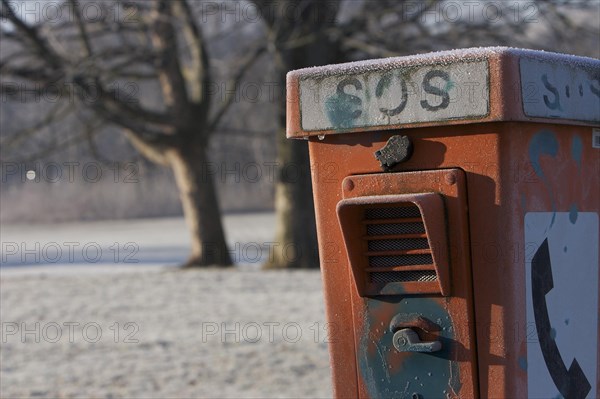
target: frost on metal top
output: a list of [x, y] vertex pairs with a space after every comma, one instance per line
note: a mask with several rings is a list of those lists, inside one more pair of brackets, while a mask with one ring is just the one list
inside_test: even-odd
[[[388, 128], [400, 125], [428, 124], [455, 121], [487, 121], [508, 118], [514, 120], [532, 120], [538, 118], [559, 118], [594, 123], [600, 121], [600, 60], [546, 52], [500, 47], [491, 47], [449, 51], [402, 57], [373, 60], [297, 70], [288, 73], [288, 80], [295, 89], [290, 104], [298, 103], [290, 111], [298, 113], [289, 120], [297, 124], [293, 128], [307, 133], [329, 131], [333, 132], [354, 131], [364, 128]], [[494, 100], [499, 103], [517, 100], [521, 107], [517, 115], [514, 107], [495, 104]], [[515, 93], [511, 98], [497, 98], [501, 94]], [[510, 76], [513, 81], [507, 82], [504, 76]], [[512, 115], [505, 114], [511, 109]], [[507, 59], [513, 62], [500, 62]]]

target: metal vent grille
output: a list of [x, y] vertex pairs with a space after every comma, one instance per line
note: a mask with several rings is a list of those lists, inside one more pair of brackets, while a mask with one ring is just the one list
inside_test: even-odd
[[404, 206], [402, 207], [373, 208], [367, 208], [365, 211], [365, 218], [369, 220], [378, 219], [405, 218], [416, 218], [421, 217], [420, 211], [418, 207], [414, 206]]
[[369, 256], [369, 266], [374, 267], [392, 267], [396, 266], [419, 265], [426, 265], [433, 264], [433, 260], [431, 254], [419, 254], [415, 255], [404, 255], [382, 256]]
[[418, 207], [410, 202], [393, 206], [365, 208], [363, 222], [366, 226], [366, 232], [368, 267], [369, 279], [371, 283], [382, 284], [397, 282], [436, 282], [437, 278], [432, 254], [421, 213]]
[[370, 281], [374, 283], [406, 282], [433, 282], [437, 281], [437, 276], [435, 271], [395, 271], [391, 272], [374, 272], [370, 273]]
[[407, 238], [405, 239], [390, 239], [372, 240], [368, 241], [368, 251], [398, 251], [414, 249], [429, 249], [429, 244], [427, 238]]
[[410, 234], [421, 234], [425, 233], [425, 229], [423, 223], [417, 223], [404, 223], [382, 224], [377, 224], [367, 225], [367, 235], [387, 235]]

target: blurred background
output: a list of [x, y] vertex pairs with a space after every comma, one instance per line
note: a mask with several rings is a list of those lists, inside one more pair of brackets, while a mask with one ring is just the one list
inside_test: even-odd
[[307, 148], [306, 142], [285, 140], [285, 75], [290, 69], [467, 47], [514, 46], [600, 58], [600, 1], [553, 0], [478, 1], [260, 0], [250, 1], [0, 0], [0, 230], [1, 252], [0, 277], [2, 338], [0, 350], [0, 397], [330, 397], [327, 350], [328, 330], [323, 311]]

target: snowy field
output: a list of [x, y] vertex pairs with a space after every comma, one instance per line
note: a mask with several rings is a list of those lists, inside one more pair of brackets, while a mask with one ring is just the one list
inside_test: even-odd
[[331, 391], [323, 303], [319, 271], [267, 272], [258, 270], [258, 265], [268, 254], [274, 222], [273, 214], [227, 215], [225, 222], [232, 254], [241, 265], [234, 269], [181, 271], [171, 267], [185, 260], [189, 241], [183, 220], [178, 218], [128, 221], [82, 223], [47, 226], [1, 225], [2, 263], [0, 269], [0, 318], [2, 325], [2, 340], [0, 344], [0, 397], [157, 398], [196, 398], [331, 397]]

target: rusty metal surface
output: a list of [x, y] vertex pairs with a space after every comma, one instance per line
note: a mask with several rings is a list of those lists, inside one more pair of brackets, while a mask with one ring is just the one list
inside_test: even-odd
[[[414, 155], [410, 160], [395, 167], [393, 172], [461, 168], [466, 178], [469, 236], [466, 227], [461, 236], [470, 248], [463, 256], [471, 256], [476, 340], [469, 344], [477, 346], [479, 392], [459, 391], [459, 397], [528, 397], [528, 371], [537, 366], [528, 363], [527, 354], [536, 342], [528, 343], [527, 337], [532, 331], [526, 315], [527, 298], [526, 273], [531, 250], [525, 241], [525, 215], [529, 212], [560, 212], [598, 213], [600, 204], [600, 151], [592, 147], [592, 128], [584, 126], [566, 126], [547, 124], [507, 122], [408, 129], [403, 129], [402, 134], [409, 136], [414, 146]], [[344, 179], [349, 176], [367, 174], [382, 176], [379, 163], [373, 156], [374, 149], [379, 148], [398, 131], [379, 131], [361, 135], [349, 134], [327, 136], [322, 140], [311, 138], [309, 144], [313, 166], [314, 192], [328, 321], [344, 334], [336, 334], [330, 349], [336, 397], [373, 397], [360, 368], [360, 341], [364, 338], [365, 326], [377, 329], [368, 320], [385, 320], [385, 327], [397, 313], [385, 305], [377, 307], [373, 302], [360, 296], [342, 243], [344, 239], [336, 217], [336, 207], [348, 191], [361, 190], [363, 195], [373, 195], [386, 187], [379, 185], [368, 189]], [[412, 186], [413, 191], [427, 192], [432, 190], [428, 183]], [[452, 281], [460, 284], [470, 280], [463, 275], [452, 274]], [[598, 386], [600, 373], [585, 378]], [[449, 181], [444, 178], [435, 183], [436, 192]], [[401, 186], [393, 189], [385, 192], [403, 192]], [[451, 245], [451, 260], [457, 255]], [[464, 302], [469, 295], [455, 298]], [[571, 363], [565, 359], [567, 370]], [[535, 150], [538, 146], [547, 152]]]
[[[476, 363], [471, 291], [471, 277], [467, 243], [466, 183], [463, 171], [455, 169], [433, 171], [421, 171], [387, 174], [356, 175], [347, 177], [341, 187], [349, 187], [346, 181], [352, 179], [354, 188], [343, 192], [344, 198], [359, 199], [368, 204], [410, 202], [417, 204], [421, 210], [428, 235], [437, 255], [435, 265], [439, 282], [426, 283], [422, 282], [398, 283], [403, 288], [395, 291], [386, 290], [383, 294], [395, 294], [384, 300], [372, 295], [365, 298], [355, 299], [353, 312], [358, 333], [356, 340], [358, 368], [361, 379], [361, 397], [382, 397], [409, 396], [416, 393], [425, 397], [434, 397], [446, 394], [472, 398], [476, 391]], [[399, 314], [411, 314], [419, 311], [422, 316], [437, 327], [436, 332], [427, 332], [421, 329], [418, 323], [407, 326], [421, 330], [424, 341], [442, 341], [442, 350], [434, 356], [420, 353], [400, 353], [394, 350], [394, 335], [386, 329], [377, 328], [382, 322], [386, 325]], [[356, 270], [355, 264], [360, 266], [365, 263], [356, 258], [349, 263], [357, 275], [364, 274], [364, 270]], [[344, 231], [345, 235], [363, 236], [363, 232], [356, 228]], [[454, 248], [453, 258], [449, 263], [446, 254], [447, 247]], [[451, 242], [446, 242], [446, 230]], [[443, 283], [442, 293], [439, 283]]]
[[[377, 307], [375, 302], [365, 303], [358, 293], [344, 250], [338, 244], [343, 242], [340, 228], [332, 218], [335, 214], [337, 204], [345, 195], [342, 185], [349, 192], [353, 191], [358, 195], [376, 194], [367, 190], [377, 188], [372, 185], [340, 183], [345, 176], [377, 172], [379, 166], [377, 161], [372, 155], [372, 149], [377, 148], [389, 138], [390, 133], [377, 134], [373, 143], [369, 143], [360, 135], [349, 135], [326, 138], [322, 141], [315, 140], [310, 142], [311, 155], [314, 163], [313, 174], [315, 181], [315, 195], [321, 253], [324, 254], [322, 263], [327, 311], [330, 323], [346, 325], [350, 323], [361, 330], [364, 326], [366, 311], [361, 309]], [[359, 392], [362, 397], [371, 397], [361, 375], [360, 384], [353, 387], [350, 383], [360, 371], [354, 344], [339, 339], [331, 349], [335, 391], [336, 397], [353, 397]], [[447, 187], [452, 190], [458, 190], [460, 175], [441, 171], [438, 176], [428, 179], [409, 178], [413, 184], [413, 192], [445, 191]], [[423, 161], [423, 157], [427, 152], [433, 169], [440, 158], [435, 143], [411, 134], [415, 147], [415, 156], [404, 165], [409, 171]], [[388, 310], [384, 304], [381, 309], [374, 309], [376, 318], [388, 323], [398, 313], [393, 306]], [[469, 290], [463, 287], [469, 284], [469, 278], [457, 282], [459, 291], [466, 291], [461, 298], [456, 298], [457, 302], [465, 306]], [[468, 251], [464, 247], [462, 251], [455, 245], [452, 255], [455, 261], [468, 258]], [[466, 220], [462, 229], [456, 237], [456, 241], [468, 242]], [[473, 382], [463, 387], [465, 395], [473, 394]], [[467, 330], [457, 329], [461, 334], [467, 334], [470, 327], [468, 322], [458, 323]], [[407, 192], [398, 189], [398, 185], [391, 184], [386, 192]], [[466, 307], [457, 312], [462, 317], [467, 317], [469, 312]], [[326, 161], [341, 158], [354, 160], [340, 163]], [[470, 353], [466, 346], [461, 356], [466, 359]], [[439, 372], [436, 378], [448, 377], [449, 373]], [[474, 374], [466, 371], [462, 374], [467, 380]], [[383, 178], [388, 174], [374, 174], [370, 176]], [[470, 368], [473, 363], [466, 361], [464, 365]], [[354, 339], [359, 341], [363, 336], [357, 335]], [[455, 221], [454, 212], [449, 220]], [[451, 223], [456, 227], [461, 223]], [[323, 219], [322, 214], [330, 215]], [[392, 334], [388, 337], [391, 344]], [[453, 373], [454, 379], [459, 374]], [[464, 209], [458, 206], [453, 209]]]
[[[344, 190], [344, 199], [338, 203], [337, 209], [338, 217], [344, 237], [345, 247], [357, 286], [360, 295], [396, 295], [407, 294], [440, 293], [445, 296], [450, 296], [450, 273], [448, 261], [448, 247], [446, 218], [444, 210], [444, 199], [436, 192], [419, 191], [411, 192], [411, 187], [431, 179], [440, 180], [452, 175], [456, 184], [456, 171], [439, 172], [422, 172], [395, 174], [361, 175], [347, 177], [342, 183], [342, 187], [352, 187], [352, 190]], [[424, 224], [424, 231], [420, 234], [411, 233], [398, 236], [387, 236], [401, 244], [412, 238], [426, 238], [429, 243], [425, 248], [400, 251], [383, 251], [373, 254], [367, 247], [368, 239], [375, 238], [367, 235], [367, 227], [362, 216], [365, 210], [371, 209], [375, 206], [395, 207], [413, 203], [419, 210], [419, 216], [413, 220]], [[366, 276], [372, 271], [379, 272], [388, 271], [419, 271], [430, 270], [435, 273], [435, 281], [415, 281], [391, 282], [378, 284], [367, 281]], [[431, 263], [413, 263], [392, 267], [374, 268], [369, 265], [370, 255], [385, 255], [390, 253], [401, 255], [431, 255]], [[390, 222], [384, 219], [376, 222], [387, 222], [384, 227], [397, 220]]]
[[[288, 75], [287, 137], [309, 139], [315, 206], [327, 317], [332, 326], [331, 361], [335, 397], [400, 397], [414, 394], [466, 398], [597, 397], [600, 385], [598, 293], [600, 289], [599, 267], [600, 157], [600, 81], [598, 60], [507, 48], [495, 48], [442, 53], [294, 71]], [[439, 281], [430, 280], [402, 282], [400, 291], [384, 292], [370, 289], [360, 268], [368, 267], [354, 252], [371, 255], [363, 241], [359, 252], [346, 241], [338, 220], [338, 207], [352, 209], [340, 213], [341, 218], [357, 218], [369, 203], [386, 202], [382, 196], [399, 196], [387, 204], [416, 203], [401, 195], [436, 193], [444, 198], [446, 223], [449, 255], [449, 296], [442, 296]], [[444, 103], [444, 93], [421, 89], [435, 97], [416, 98], [409, 93], [404, 104], [402, 79], [385, 75], [410, 70], [423, 79], [431, 72], [456, 62], [463, 81], [468, 71], [464, 65], [487, 62], [489, 113], [466, 118], [455, 108], [455, 113], [438, 118], [414, 108], [422, 101], [434, 106]], [[413, 156], [389, 167], [385, 174], [374, 154], [394, 135], [407, 136], [413, 147]], [[420, 342], [441, 341], [441, 351], [427, 354], [396, 351], [393, 337], [404, 328], [414, 329]], [[328, 80], [316, 97], [323, 109], [314, 108], [315, 119], [301, 117], [301, 79]], [[327, 99], [339, 78], [357, 78], [344, 83], [341, 93], [357, 97], [340, 108], [339, 98]], [[435, 78], [451, 91], [451, 69], [447, 78], [436, 72]], [[435, 353], [439, 362], [414, 366]], [[436, 395], [430, 387], [448, 386], [444, 395]], [[384, 103], [368, 103], [367, 90]], [[342, 220], [343, 229], [352, 236], [354, 227]], [[389, 101], [401, 101], [400, 108], [392, 108]], [[406, 294], [420, 286], [423, 294]], [[412, 117], [398, 117], [408, 108]], [[386, 118], [373, 118], [381, 111]], [[414, 377], [408, 385], [405, 376]]]
[[[501, 375], [508, 392], [518, 392], [526, 396], [547, 396], [540, 388], [550, 387], [552, 394], [567, 397], [597, 397], [600, 380], [598, 350], [598, 234], [598, 214], [600, 206], [600, 151], [591, 147], [592, 128], [570, 126], [510, 123], [505, 126], [504, 136], [500, 140], [498, 169], [493, 177], [500, 188], [500, 201], [491, 209], [497, 209], [491, 223], [507, 233], [508, 240], [496, 236], [494, 248], [479, 239], [477, 253], [473, 257], [494, 267], [491, 274], [474, 273], [475, 285], [490, 288], [476, 305], [480, 308], [478, 314], [489, 316], [490, 331], [480, 333], [489, 345], [483, 353], [488, 355], [489, 370], [480, 372], [480, 378], [487, 377], [490, 382]], [[556, 277], [553, 291], [558, 300], [542, 312], [552, 319], [552, 325], [543, 327], [540, 323], [538, 309], [530, 314], [529, 303], [532, 299], [532, 260], [543, 243], [528, 235], [531, 223], [528, 217], [541, 213], [550, 215], [549, 223], [541, 231], [552, 238], [553, 258], [560, 252], [565, 257], [562, 264], [558, 263], [544, 271], [549, 278]], [[577, 252], [586, 250], [559, 242], [551, 232], [555, 230], [574, 229], [561, 238], [590, 243], [587, 248], [595, 248], [596, 259], [577, 260]], [[595, 228], [579, 233], [577, 228], [587, 215], [597, 220]], [[578, 361], [585, 370], [577, 374], [572, 366], [573, 361]], [[565, 394], [575, 385], [582, 389], [575, 394]], [[512, 289], [515, 293], [504, 299], [498, 297]], [[554, 355], [544, 341], [556, 346]], [[562, 215], [568, 215], [565, 223], [559, 223]], [[498, 284], [490, 285], [491, 278], [497, 278]], [[587, 393], [583, 389], [588, 383], [591, 387]], [[566, 292], [561, 290], [563, 286], [572, 287]], [[582, 337], [580, 328], [588, 332]], [[483, 233], [483, 226], [478, 226], [479, 233]], [[566, 267], [566, 273], [556, 274]], [[572, 326], [573, 322], [580, 325], [576, 328]]]

